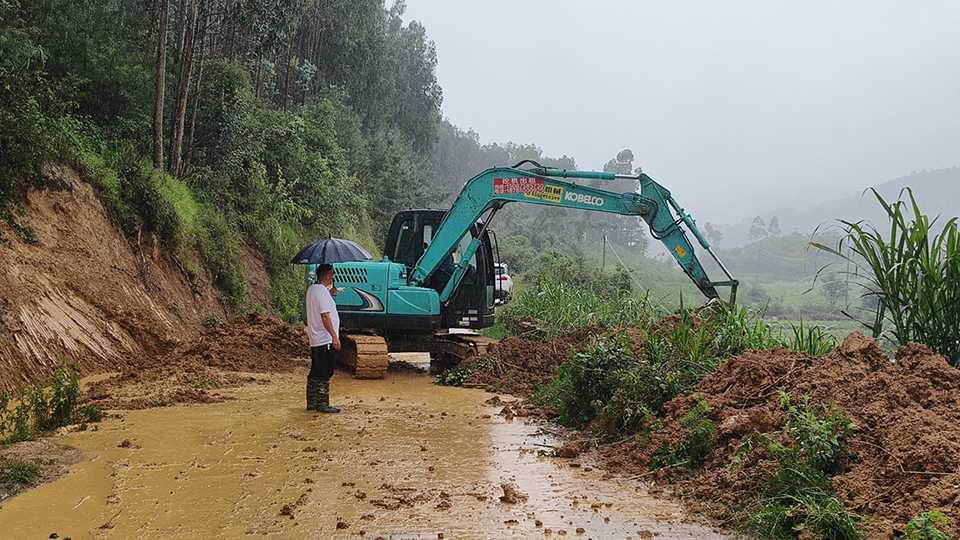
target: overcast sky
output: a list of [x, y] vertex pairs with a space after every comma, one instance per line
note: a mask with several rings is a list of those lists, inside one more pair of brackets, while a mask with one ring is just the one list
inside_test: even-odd
[[572, 156], [581, 170], [599, 170], [624, 147], [634, 151], [637, 166], [665, 186], [698, 221], [733, 222], [781, 206], [803, 208], [917, 171], [960, 166], [960, 0], [778, 2], [774, 1], [484, 0], [408, 0], [404, 21], [419, 21], [437, 46], [437, 77], [443, 89], [443, 114], [457, 127], [476, 130], [483, 144], [509, 141], [540, 146], [548, 157]]

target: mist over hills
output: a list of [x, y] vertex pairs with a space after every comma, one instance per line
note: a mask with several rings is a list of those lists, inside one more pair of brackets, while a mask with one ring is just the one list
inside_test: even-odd
[[[887, 216], [869, 188], [859, 193], [854, 193], [802, 210], [789, 207], [782, 207], [759, 215], [765, 227], [769, 227], [771, 220], [775, 217], [783, 234], [795, 232], [805, 235], [813, 233], [818, 227], [822, 230], [828, 227], [835, 229], [840, 225], [838, 219], [854, 222], [859, 221], [869, 221], [879, 229], [887, 225]], [[938, 225], [955, 216], [960, 216], [960, 166], [951, 168], [917, 172], [874, 186], [877, 192], [889, 203], [898, 199], [905, 188], [911, 188], [918, 205], [923, 212], [932, 218], [939, 215]], [[724, 238], [717, 245], [723, 248], [739, 247], [753, 242], [750, 232], [757, 215], [733, 224], [717, 226]], [[907, 194], [903, 192], [902, 199], [909, 200]]]

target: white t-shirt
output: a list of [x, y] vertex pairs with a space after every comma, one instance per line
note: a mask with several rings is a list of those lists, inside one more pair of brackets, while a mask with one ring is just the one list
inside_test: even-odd
[[326, 286], [316, 282], [308, 288], [305, 299], [307, 320], [307, 330], [310, 346], [315, 347], [333, 343], [333, 338], [323, 325], [322, 314], [328, 312], [338, 337], [340, 321], [335, 302]]

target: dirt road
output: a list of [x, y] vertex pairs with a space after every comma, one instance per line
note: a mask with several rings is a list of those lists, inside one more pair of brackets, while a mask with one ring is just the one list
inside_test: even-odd
[[480, 391], [435, 386], [427, 375], [391, 372], [383, 381], [357, 381], [339, 371], [332, 382], [333, 401], [344, 409], [340, 415], [316, 415], [302, 410], [305, 369], [290, 373], [248, 374], [257, 381], [218, 392], [230, 401], [123, 411], [101, 423], [97, 431], [74, 432], [59, 442], [85, 451], [86, 457], [63, 478], [10, 500], [0, 510], [0, 538], [69, 538], [76, 539], [225, 538], [483, 539], [500, 538], [722, 538], [716, 530], [686, 521], [676, 503], [651, 497], [641, 485], [607, 478], [592, 465], [540, 455], [563, 442], [562, 436], [533, 422], [499, 416], [502, 407], [484, 403], [494, 395]]

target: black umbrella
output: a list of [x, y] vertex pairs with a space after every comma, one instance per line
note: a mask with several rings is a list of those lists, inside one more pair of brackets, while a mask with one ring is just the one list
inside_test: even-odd
[[361, 246], [353, 241], [336, 238], [328, 238], [328, 239], [315, 242], [306, 246], [292, 259], [291, 263], [307, 265], [312, 264], [328, 264], [367, 260], [373, 256]]

